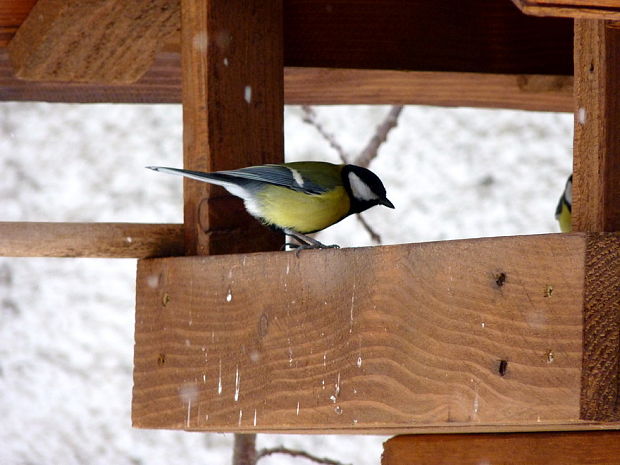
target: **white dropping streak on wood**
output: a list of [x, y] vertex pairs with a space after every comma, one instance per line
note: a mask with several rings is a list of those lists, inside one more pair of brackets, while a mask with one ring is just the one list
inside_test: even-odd
[[240, 409], [239, 414], [238, 426], [241, 426], [242, 419], [243, 415], [243, 411], [241, 410]]
[[296, 410], [296, 415], [299, 416], [300, 410], [300, 403], [298, 400]]
[[580, 107], [577, 112], [577, 119], [579, 124], [584, 125], [586, 122], [586, 110], [584, 107]]
[[253, 422], [253, 426], [256, 426], [257, 424], [257, 411], [258, 410], [254, 409], [254, 415]]
[[219, 370], [218, 389], [218, 395], [221, 395], [222, 391], [222, 362], [220, 358], [219, 363]]
[[191, 408], [191, 399], [190, 399], [187, 404], [187, 413], [186, 422], [186, 426], [188, 429], [190, 424]]
[[236, 370], [235, 383], [235, 387], [234, 402], [238, 402], [239, 397], [240, 385], [240, 377], [239, 368], [237, 364]]
[[355, 296], [355, 291], [356, 285], [354, 280], [353, 285], [351, 298], [350, 313], [350, 324], [349, 333], [351, 334], [353, 331], [354, 314]]
[[252, 88], [250, 85], [246, 85], [244, 89], [244, 99], [246, 102], [246, 103], [250, 104], [252, 100]]

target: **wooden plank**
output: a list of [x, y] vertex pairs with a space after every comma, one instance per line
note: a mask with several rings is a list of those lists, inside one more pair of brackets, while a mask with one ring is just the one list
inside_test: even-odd
[[9, 62], [7, 49], [0, 48], [0, 101], [36, 101], [80, 103], [181, 103], [181, 78], [180, 55], [176, 53], [166, 52], [158, 53], [151, 67], [139, 80], [132, 84], [116, 85], [101, 83], [89, 83], [41, 81], [26, 81], [15, 78]]
[[[462, 106], [488, 108], [509, 108], [530, 110], [572, 112], [574, 108], [572, 76], [508, 75], [471, 73], [425, 72], [287, 67], [284, 72], [284, 99], [287, 104], [414, 104], [446, 106]], [[180, 55], [171, 52], [159, 53], [149, 71], [136, 83], [128, 85], [114, 85], [79, 83], [29, 82], [13, 78], [5, 49], [0, 49], [0, 101], [37, 101], [91, 103], [106, 102], [129, 103], [181, 103]]]
[[[385, 0], [377, 3], [364, 0], [290, 0], [284, 3], [284, 29], [285, 39], [284, 60], [285, 66], [329, 68], [394, 69], [421, 71], [474, 72], [501, 74], [529, 74], [572, 75], [572, 22], [565, 19], [531, 17], [522, 14], [507, 1], [467, 0], [443, 0], [439, 2], [424, 0]], [[6, 0], [0, 3], [0, 19], [3, 10], [22, 0]], [[9, 26], [15, 27], [11, 20]]]
[[178, 29], [180, 12], [178, 0], [136, 0], [128, 2], [123, 0], [39, 0], [17, 31], [9, 45], [9, 53], [15, 74], [19, 79], [55, 81], [80, 81], [118, 83], [131, 83], [136, 81], [148, 70], [159, 47], [168, 37]]
[[619, 404], [620, 366], [620, 247], [617, 234], [608, 234], [589, 235], [586, 248], [586, 267], [584, 287], [584, 344], [581, 405], [581, 418], [589, 420], [604, 421], [618, 420], [620, 416]]
[[507, 108], [546, 111], [574, 111], [572, 76], [483, 74], [477, 73], [426, 72], [316, 68], [285, 68], [285, 101], [289, 104], [406, 104], [492, 108]]
[[583, 432], [510, 434], [418, 435], [401, 436], [393, 438], [384, 443], [384, 451], [382, 457], [382, 465], [443, 465], [448, 464], [463, 465], [486, 464], [535, 465], [617, 465], [620, 457], [620, 432], [613, 431], [593, 432]]
[[620, 45], [620, 30], [609, 23], [590, 20], [576, 20], [575, 25], [575, 119], [573, 204], [573, 230], [584, 231], [620, 231], [620, 140], [617, 135], [620, 124]]
[[[206, 2], [195, 0], [184, 0], [182, 4], [184, 161], [185, 168], [202, 171], [215, 171], [269, 163], [278, 163], [284, 160], [283, 120], [282, 0], [263, 1], [221, 0]], [[265, 228], [246, 213], [241, 201], [225, 192], [222, 188], [184, 179], [184, 215], [186, 253], [190, 255], [202, 255], [279, 249], [283, 243], [283, 236]]]
[[513, 2], [523, 13], [531, 15], [540, 16], [559, 17], [585, 19], [614, 20], [620, 20], [620, 1], [616, 0], [513, 0]]
[[[221, 431], [405, 432], [498, 431], [602, 427], [580, 419], [585, 248], [597, 243], [598, 237], [579, 233], [566, 235], [522, 236], [368, 248], [301, 252], [301, 256], [286, 252], [208, 257], [185, 257], [139, 261], [138, 267], [133, 422], [137, 427]], [[592, 326], [609, 324], [608, 319], [594, 319]], [[620, 427], [620, 423], [607, 423], [607, 427]]]
[[0, 222], [0, 256], [17, 257], [88, 257], [111, 258], [139, 258], [183, 255], [183, 241], [182, 224], [143, 224], [121, 223], [52, 223], [30, 222]]

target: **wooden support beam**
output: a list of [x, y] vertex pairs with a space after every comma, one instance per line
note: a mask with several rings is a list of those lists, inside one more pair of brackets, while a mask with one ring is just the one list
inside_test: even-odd
[[[620, 427], [620, 423], [591, 423], [598, 420], [620, 421], [617, 411], [610, 415], [607, 393], [618, 380], [614, 353], [583, 349], [584, 276], [597, 281], [601, 295], [614, 292], [608, 274], [620, 275], [620, 260], [606, 260], [619, 254], [620, 235], [575, 234], [524, 236], [353, 249], [306, 251], [299, 255], [284, 252], [208, 257], [187, 257], [141, 260], [138, 266], [133, 422], [136, 427], [221, 431], [353, 432], [372, 433], [544, 430]], [[607, 329], [617, 325], [616, 316], [607, 311], [587, 321], [590, 347], [606, 346]], [[604, 408], [584, 421], [581, 413], [596, 411], [599, 404]]]
[[[232, 169], [253, 165], [282, 162], [284, 157], [283, 122], [282, 1], [278, 0], [218, 0], [207, 2], [196, 0], [182, 0], [184, 164], [186, 169], [209, 171]], [[246, 213], [241, 201], [225, 192], [222, 188], [184, 179], [184, 213], [186, 253], [190, 255], [204, 255], [280, 249], [284, 236], [266, 229]]]
[[611, 20], [620, 20], [620, 1], [616, 0], [513, 0], [513, 3], [524, 13], [529, 15], [586, 19]]
[[[447, 106], [462, 106], [488, 108], [510, 108], [528, 110], [573, 112], [573, 76], [529, 75], [513, 75], [441, 72], [419, 72], [379, 70], [289, 67], [284, 70], [284, 99], [287, 104], [412, 104]], [[130, 103], [181, 103], [181, 78], [180, 55], [168, 52], [158, 54], [152, 66], [140, 80], [131, 85], [112, 85], [83, 83], [31, 82], [13, 78], [5, 49], [0, 49], [0, 101], [39, 101], [89, 103], [107, 102]]]
[[382, 465], [442, 465], [449, 464], [460, 465], [483, 464], [538, 465], [617, 465], [620, 457], [620, 432], [615, 431], [583, 432], [512, 434], [421, 435], [398, 436], [384, 443], [384, 452], [382, 456]]
[[0, 256], [13, 257], [86, 257], [109, 258], [140, 258], [170, 256], [183, 255], [183, 229], [181, 224], [142, 224], [120, 223], [63, 223], [19, 222], [0, 222]]
[[19, 79], [51, 81], [82, 81], [116, 83], [131, 83], [139, 79], [149, 68], [161, 44], [178, 29], [180, 20], [178, 0], [38, 0], [25, 20], [21, 25], [9, 45], [9, 52], [15, 74]]
[[[287, 0], [284, 5], [284, 66], [327, 68], [383, 69], [513, 74], [572, 75], [572, 22], [565, 19], [531, 17], [521, 14], [509, 1], [467, 0], [443, 0], [439, 2], [424, 0], [393, 0], [378, 2], [363, 0]], [[9, 35], [20, 23], [20, 17], [9, 13], [17, 8], [17, 2], [32, 6], [32, 0], [3, 0], [0, 4], [0, 39]], [[125, 4], [143, 3], [136, 0]]]
[[613, 23], [591, 20], [575, 20], [575, 120], [573, 206], [573, 230], [582, 231], [620, 231], [620, 108], [620, 31]]

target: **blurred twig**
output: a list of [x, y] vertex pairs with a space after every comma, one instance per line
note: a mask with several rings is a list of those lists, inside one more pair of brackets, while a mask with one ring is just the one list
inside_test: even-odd
[[366, 221], [364, 217], [361, 213], [360, 215], [359, 212], [356, 216], [357, 219], [364, 228], [368, 233], [370, 235], [371, 239], [375, 244], [380, 245], [382, 244], [382, 239], [381, 235], [376, 232]]
[[[377, 157], [380, 146], [385, 142], [390, 131], [397, 126], [399, 117], [403, 107], [402, 105], [393, 105], [381, 124], [377, 126], [374, 134], [369, 141], [366, 146], [358, 155], [355, 159], [354, 164], [364, 167], [367, 167], [373, 159]], [[343, 163], [349, 163], [349, 157], [342, 146], [337, 142], [334, 135], [325, 130], [318, 120], [316, 113], [311, 106], [305, 105], [301, 107], [304, 114], [303, 119], [304, 122], [314, 127], [329, 144], [337, 152]], [[370, 236], [372, 241], [377, 244], [382, 244], [382, 237], [369, 225], [361, 214], [356, 215], [358, 220]]]
[[385, 142], [390, 131], [397, 126], [399, 116], [403, 108], [403, 105], [393, 105], [382, 123], [376, 127], [375, 133], [371, 138], [366, 146], [356, 158], [354, 164], [365, 167], [367, 167], [373, 159], [377, 156], [379, 147]]
[[258, 460], [266, 456], [274, 454], [285, 454], [294, 457], [301, 457], [323, 465], [349, 465], [338, 461], [326, 458], [321, 458], [308, 453], [303, 451], [289, 449], [284, 447], [274, 447], [276, 448], [263, 449], [258, 452], [257, 459]]
[[349, 157], [346, 153], [343, 148], [335, 139], [334, 135], [326, 131], [322, 125], [318, 122], [316, 113], [312, 107], [304, 104], [301, 108], [304, 113], [303, 122], [307, 123], [314, 127], [329, 144], [333, 148], [335, 149], [344, 164], [349, 163], [348, 159]]

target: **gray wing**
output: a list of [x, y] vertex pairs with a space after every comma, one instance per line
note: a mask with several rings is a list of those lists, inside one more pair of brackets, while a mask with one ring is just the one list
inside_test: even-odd
[[321, 194], [328, 191], [329, 189], [312, 182], [302, 175], [299, 170], [281, 165], [266, 165], [254, 166], [236, 170], [220, 171], [215, 173], [238, 178], [286, 187], [296, 191], [303, 192], [309, 194]]

